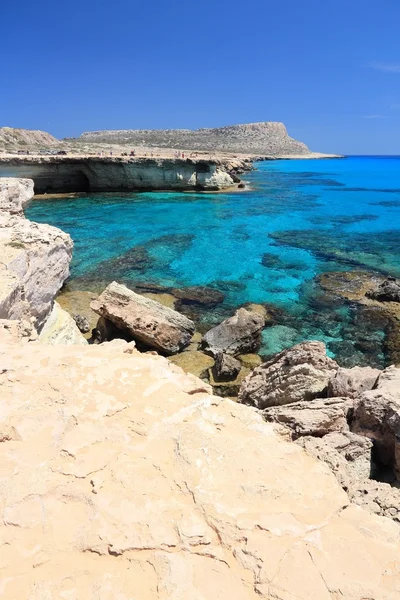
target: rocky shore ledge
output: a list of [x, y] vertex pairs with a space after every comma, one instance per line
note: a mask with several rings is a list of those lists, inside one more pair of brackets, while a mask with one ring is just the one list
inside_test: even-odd
[[[118, 339], [93, 345], [73, 343], [71, 335], [55, 336], [63, 312], [53, 301], [67, 274], [73, 244], [68, 236], [55, 228], [28, 222], [21, 211], [34, 192], [31, 180], [0, 180], [0, 242], [3, 256], [0, 274], [0, 375], [1, 405], [0, 429], [1, 475], [1, 596], [6, 600], [18, 598], [140, 599], [313, 600], [397, 600], [400, 596], [400, 539], [398, 489], [400, 465], [400, 369], [341, 369], [318, 342], [303, 343], [252, 369], [242, 383], [238, 403], [212, 394], [211, 387], [154, 351], [139, 352], [140, 343], [157, 344], [166, 354], [189, 347], [194, 334], [190, 319], [174, 315], [114, 283], [92, 303], [106, 327], [128, 328], [138, 341]], [[220, 376], [232, 377], [238, 352], [253, 352], [266, 316], [241, 308], [235, 315], [201, 338], [201, 345], [218, 367]], [[40, 339], [53, 316], [53, 335]]]
[[33, 178], [36, 194], [82, 192], [127, 192], [139, 190], [147, 190], [216, 191], [237, 188], [240, 181], [238, 175], [252, 168], [250, 157], [239, 158], [232, 156], [187, 156], [183, 159], [163, 156], [154, 157], [146, 156], [117, 156], [111, 152], [106, 156], [102, 154], [44, 155], [31, 153], [27, 155], [0, 155], [0, 176]]

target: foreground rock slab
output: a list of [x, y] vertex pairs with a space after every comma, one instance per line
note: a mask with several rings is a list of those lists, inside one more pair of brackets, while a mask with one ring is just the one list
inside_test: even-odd
[[127, 330], [136, 339], [153, 348], [169, 354], [174, 354], [184, 349], [190, 342], [195, 329], [194, 323], [186, 317], [175, 311], [153, 300], [144, 297], [113, 281], [97, 299], [90, 304], [91, 308], [99, 315], [108, 319], [123, 330]]
[[336, 362], [326, 356], [326, 348], [322, 342], [313, 341], [298, 344], [276, 355], [270, 360], [257, 367], [246, 379], [243, 383], [239, 395], [239, 402], [252, 405], [261, 409], [273, 406], [282, 405], [304, 400], [310, 400], [319, 396], [323, 395], [332, 376], [336, 373], [338, 366]]
[[202, 344], [203, 348], [215, 356], [221, 353], [235, 356], [236, 355], [255, 352], [259, 349], [261, 332], [265, 324], [263, 316], [254, 312], [241, 308], [235, 314], [207, 332], [203, 337]]
[[76, 598], [80, 600], [107, 599], [180, 600], [217, 598], [223, 600], [332, 600], [339, 597], [348, 600], [398, 600], [400, 593], [400, 529], [393, 521], [369, 514], [350, 503], [326, 465], [310, 457], [298, 445], [282, 440], [254, 409], [208, 395], [206, 384], [185, 374], [162, 357], [138, 353], [131, 345], [117, 341], [99, 346], [44, 346], [33, 342], [18, 344], [8, 340], [0, 345], [2, 414], [0, 424], [0, 540], [0, 572], [3, 600]]

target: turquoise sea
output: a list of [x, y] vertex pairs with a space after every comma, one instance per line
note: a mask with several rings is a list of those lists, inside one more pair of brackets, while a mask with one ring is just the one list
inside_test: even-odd
[[400, 276], [400, 157], [349, 157], [345, 159], [268, 161], [255, 164], [256, 170], [243, 176], [250, 189], [239, 193], [152, 193], [85, 195], [80, 198], [39, 200], [32, 203], [26, 212], [30, 219], [55, 225], [72, 235], [75, 245], [69, 286], [76, 289], [99, 289], [113, 279], [135, 286], [139, 282], [159, 285], [163, 287], [210, 286], [225, 293], [225, 301], [213, 309], [204, 310], [195, 315], [199, 328], [204, 330], [232, 313], [239, 306], [247, 302], [266, 303], [274, 310], [274, 324], [264, 330], [262, 351], [266, 356], [305, 339], [318, 339], [326, 342], [330, 355], [336, 357], [343, 365], [366, 364], [382, 366], [387, 362], [384, 347], [384, 324], [381, 319], [373, 319], [354, 304], [325, 297], [316, 283], [315, 276], [328, 271], [370, 270], [379, 273]]

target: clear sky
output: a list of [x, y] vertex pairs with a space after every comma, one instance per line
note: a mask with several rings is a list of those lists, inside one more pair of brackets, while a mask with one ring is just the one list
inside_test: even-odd
[[246, 0], [67, 0], [63, 2], [40, 0], [2, 0], [0, 8], [1, 54], [0, 125], [46, 130], [58, 137], [75, 136], [87, 130], [137, 128], [197, 128], [258, 121], [283, 121], [291, 135], [305, 142], [315, 151], [369, 154], [400, 154], [400, 0]]

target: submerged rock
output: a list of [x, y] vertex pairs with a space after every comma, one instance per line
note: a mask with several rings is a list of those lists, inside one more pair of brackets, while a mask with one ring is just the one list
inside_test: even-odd
[[261, 409], [271, 406], [288, 404], [304, 400], [309, 400], [323, 395], [326, 391], [329, 381], [338, 368], [337, 363], [326, 356], [326, 348], [322, 342], [313, 341], [298, 344], [293, 347], [278, 354], [271, 359], [255, 369], [244, 381], [239, 394], [239, 402], [252, 405]]
[[213, 307], [223, 302], [225, 295], [216, 289], [203, 286], [190, 286], [185, 288], [173, 288], [171, 292], [179, 301], [178, 308], [180, 303], [181, 304], [193, 305], [191, 304], [200, 305], [206, 307]]
[[189, 344], [195, 329], [194, 323], [181, 314], [154, 301], [139, 295], [116, 282], [112, 282], [95, 301], [91, 302], [91, 307], [95, 312], [111, 321], [121, 329], [126, 329], [133, 337], [148, 346], [169, 354], [173, 354], [179, 352]]
[[214, 366], [214, 359], [208, 355], [196, 350], [194, 351], [187, 351], [171, 356], [169, 360], [174, 364], [182, 368], [186, 373], [190, 373], [202, 379], [208, 379], [208, 370]]
[[261, 332], [264, 326], [265, 322], [263, 317], [255, 312], [253, 313], [241, 308], [235, 314], [207, 332], [203, 337], [202, 342], [202, 348], [214, 355], [224, 353], [232, 355], [251, 353], [256, 351], [260, 348]]
[[385, 280], [375, 289], [367, 292], [367, 297], [383, 302], [400, 302], [400, 282], [393, 277], [389, 277]]

